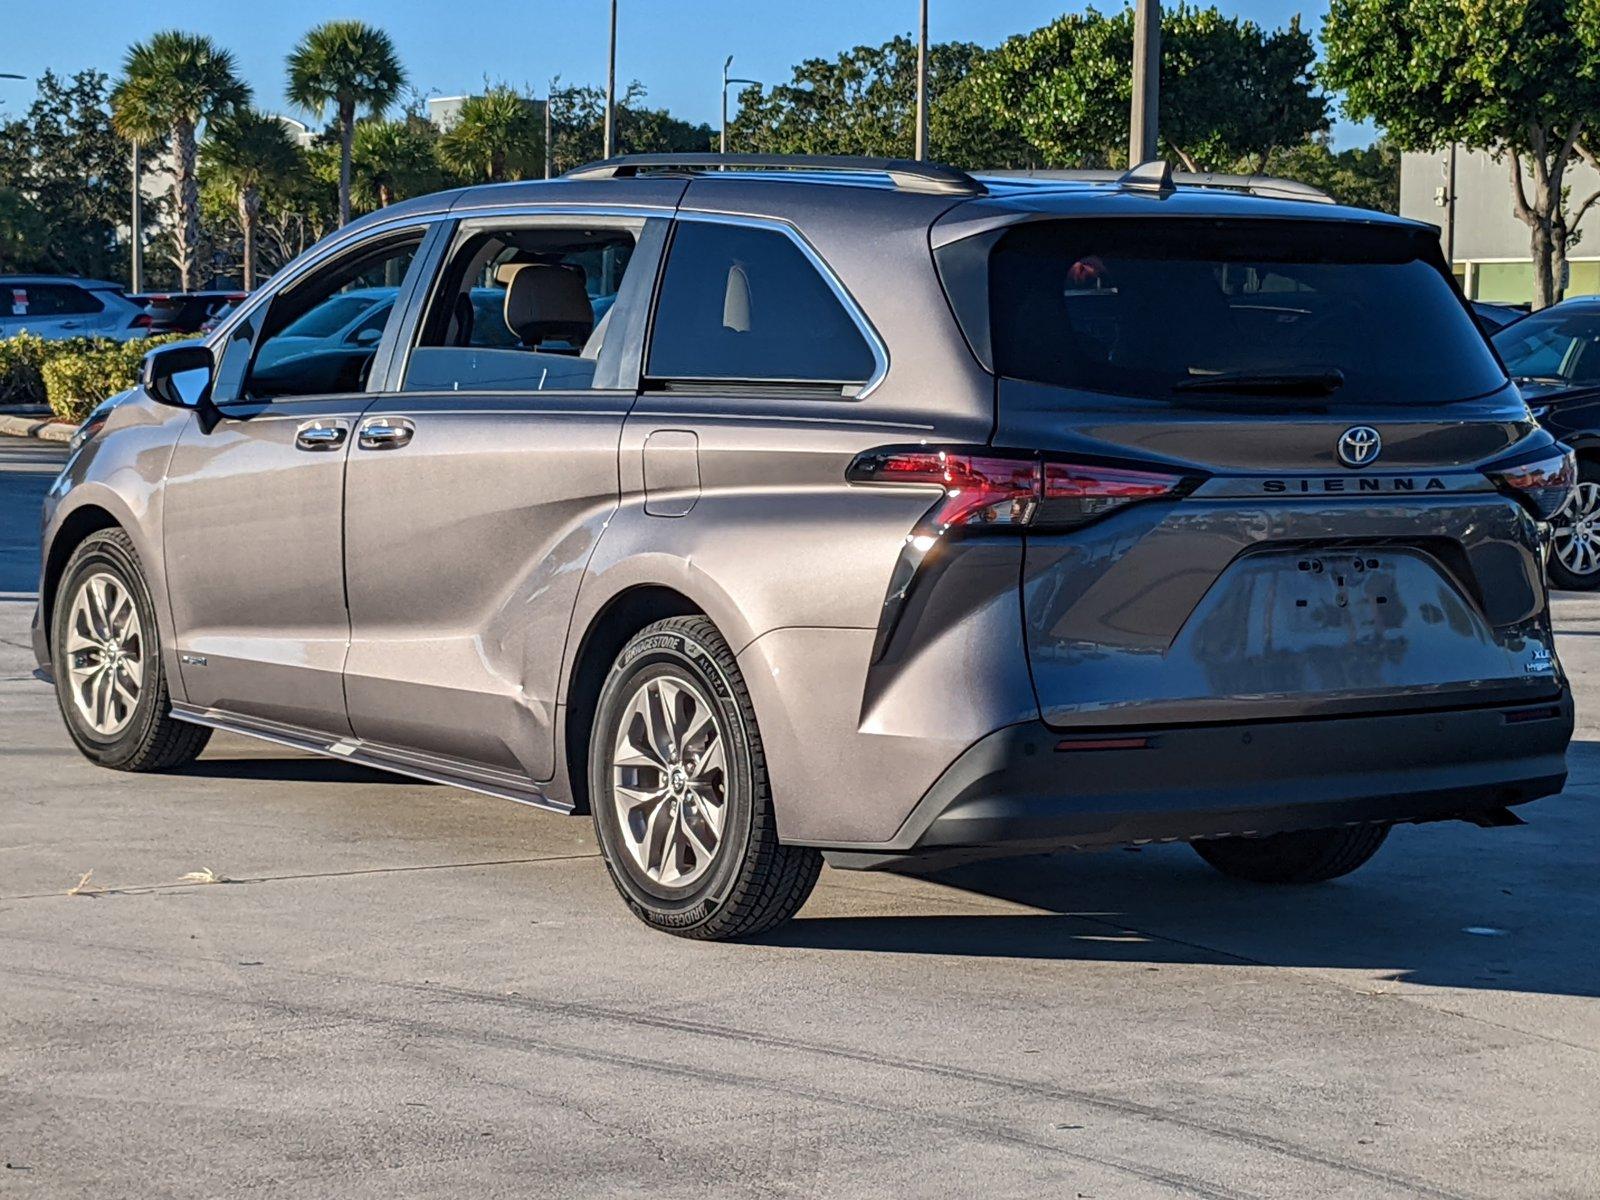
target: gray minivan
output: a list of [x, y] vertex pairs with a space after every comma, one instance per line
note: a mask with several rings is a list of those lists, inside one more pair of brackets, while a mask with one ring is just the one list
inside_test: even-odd
[[[175, 770], [219, 728], [593, 819], [610, 873], [631, 909], [658, 929], [701, 938], [753, 936], [797, 911], [826, 860], [843, 867], [934, 866], [975, 856], [1183, 839], [1223, 872], [1263, 882], [1317, 882], [1354, 870], [1400, 821], [1514, 822], [1507, 808], [1562, 788], [1573, 707], [1552, 639], [1542, 561], [1546, 523], [1572, 487], [1572, 456], [1536, 425], [1464, 306], [1431, 229], [1265, 180], [1179, 179], [1153, 165], [1117, 178], [1001, 179], [897, 160], [636, 156], [602, 162], [553, 181], [479, 186], [395, 205], [335, 233], [278, 275], [207, 339], [152, 352], [139, 390], [87, 431], [48, 500], [36, 650], [77, 746], [109, 768]], [[272, 344], [340, 292], [395, 289], [379, 336], [277, 354]]]

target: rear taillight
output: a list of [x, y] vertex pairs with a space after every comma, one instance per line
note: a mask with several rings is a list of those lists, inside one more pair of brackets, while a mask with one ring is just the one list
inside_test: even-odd
[[1193, 483], [1183, 476], [1078, 462], [1048, 461], [1038, 454], [996, 452], [977, 448], [884, 447], [857, 455], [846, 472], [850, 483], [941, 489], [941, 493], [908, 536], [892, 573], [874, 645], [873, 662], [883, 659], [925, 562], [947, 535], [1073, 527], [1088, 523], [1131, 503], [1185, 493]]
[[1184, 476], [1079, 462], [1045, 461], [1038, 456], [949, 449], [891, 447], [862, 453], [852, 463], [846, 475], [852, 483], [940, 486], [945, 492], [924, 517], [922, 532], [1014, 526], [1065, 527], [1081, 525], [1134, 502], [1178, 494], [1186, 486]]
[[154, 321], [152, 315], [147, 312], [143, 312], [134, 316], [130, 322], [129, 329], [149, 329], [153, 327]]
[[1485, 473], [1501, 491], [1516, 498], [1540, 520], [1551, 520], [1566, 503], [1577, 481], [1577, 471], [1574, 452], [1557, 442], [1534, 456], [1520, 461], [1486, 468]]

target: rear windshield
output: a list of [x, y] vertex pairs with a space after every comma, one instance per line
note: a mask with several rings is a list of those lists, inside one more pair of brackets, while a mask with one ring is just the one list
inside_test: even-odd
[[1511, 374], [1515, 379], [1568, 385], [1600, 383], [1600, 314], [1587, 308], [1573, 309], [1552, 308], [1518, 320], [1495, 333], [1492, 340]]
[[1377, 228], [1329, 222], [1137, 219], [1037, 221], [1013, 228], [998, 239], [989, 262], [990, 329], [996, 370], [1003, 376], [1105, 393], [1176, 400], [1204, 394], [1311, 394], [1327, 396], [1330, 403], [1439, 403], [1482, 395], [1504, 385], [1504, 374], [1439, 267], [1423, 233], [1398, 227]]

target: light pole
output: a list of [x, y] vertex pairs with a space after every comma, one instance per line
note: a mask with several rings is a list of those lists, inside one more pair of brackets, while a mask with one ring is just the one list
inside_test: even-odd
[[553, 175], [553, 124], [552, 109], [555, 97], [554, 88], [554, 79], [547, 89], [547, 97], [544, 109], [544, 179], [550, 179]]
[[132, 146], [132, 178], [130, 252], [130, 291], [137, 294], [143, 290], [142, 201], [142, 183], [141, 143], [135, 139]]
[[1129, 167], [1135, 167], [1156, 157], [1159, 107], [1160, 43], [1160, 0], [1137, 0], [1134, 21], [1133, 85], [1130, 121]]
[[917, 71], [914, 157], [920, 161], [926, 159], [928, 148], [928, 116], [927, 93], [928, 69], [928, 0], [921, 0], [920, 9]]
[[721, 118], [719, 148], [722, 155], [728, 152], [727, 132], [728, 126], [728, 89], [730, 84], [734, 83], [759, 86], [761, 81], [729, 76], [729, 69], [734, 59], [734, 55], [729, 55], [724, 62], [722, 70], [721, 99]]
[[610, 11], [610, 33], [604, 135], [603, 158], [612, 158], [614, 151], [615, 117], [615, 82], [618, 0], [611, 0]]

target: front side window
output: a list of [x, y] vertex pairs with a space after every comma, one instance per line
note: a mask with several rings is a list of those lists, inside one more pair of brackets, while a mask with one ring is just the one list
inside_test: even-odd
[[646, 374], [655, 380], [739, 381], [837, 386], [846, 389], [866, 383], [877, 365], [867, 338], [818, 268], [791, 237], [782, 231], [716, 222], [685, 220], [675, 230], [657, 303]]
[[1422, 230], [1344, 222], [1125, 218], [1037, 221], [1002, 234], [989, 257], [989, 324], [997, 372], [1003, 376], [1069, 388], [1177, 402], [1205, 395], [1325, 395], [1332, 404], [1435, 404], [1480, 396], [1504, 385], [1505, 377], [1437, 262]]
[[629, 280], [639, 234], [635, 226], [542, 224], [466, 232], [448, 261], [410, 354], [402, 387], [407, 392], [473, 391], [526, 392], [619, 387], [620, 342], [613, 317], [625, 279]]
[[386, 326], [393, 316], [400, 288], [421, 243], [422, 233], [418, 231], [381, 240], [377, 245], [357, 250], [293, 283], [270, 301], [263, 318], [254, 314], [240, 329], [264, 323], [246, 372], [240, 371], [239, 348], [230, 339], [214, 391], [223, 399], [235, 396], [231, 375], [245, 374], [241, 398], [265, 400], [298, 396], [333, 395], [363, 391]]

